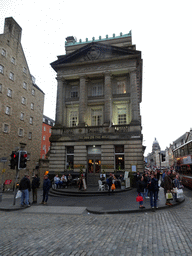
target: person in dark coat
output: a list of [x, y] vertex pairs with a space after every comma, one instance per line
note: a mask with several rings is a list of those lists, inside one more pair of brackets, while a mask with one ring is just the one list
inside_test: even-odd
[[35, 174], [34, 178], [33, 176], [32, 184], [32, 188], [33, 200], [33, 204], [36, 203], [37, 203], [37, 189], [39, 188], [40, 182], [40, 181], [37, 174]]
[[148, 187], [150, 194], [150, 204], [152, 209], [153, 209], [155, 208], [153, 207], [158, 208], [157, 205], [158, 189], [159, 191], [158, 184], [158, 178], [157, 180], [154, 176], [154, 173], [152, 173], [151, 176], [150, 181], [149, 179]]
[[[164, 192], [166, 197], [166, 193], [170, 193], [173, 188], [173, 183], [171, 178], [170, 176], [171, 172], [170, 169], [167, 173], [167, 174], [164, 178]], [[171, 205], [169, 206], [173, 205], [170, 203], [170, 199], [166, 199], [166, 205]]]
[[29, 193], [31, 190], [30, 182], [29, 177], [30, 176], [26, 174], [21, 180], [19, 186], [19, 191], [20, 189], [22, 193], [21, 198], [21, 207], [25, 206], [23, 205], [27, 206], [30, 206], [29, 199]]
[[[139, 179], [138, 177], [137, 185], [137, 189], [138, 195], [143, 197], [144, 199], [144, 189], [146, 185], [145, 181], [144, 180], [144, 176], [142, 175]], [[143, 205], [143, 201], [140, 201], [139, 204], [139, 208], [145, 208]]]
[[41, 203], [42, 204], [46, 205], [48, 200], [48, 193], [50, 189], [51, 185], [51, 183], [49, 179], [48, 180], [48, 175], [46, 175], [44, 176], [43, 189], [43, 199]]

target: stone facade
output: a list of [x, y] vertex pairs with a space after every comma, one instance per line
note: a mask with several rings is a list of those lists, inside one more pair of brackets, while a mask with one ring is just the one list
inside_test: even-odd
[[132, 171], [132, 166], [136, 167], [138, 171], [143, 171], [143, 152], [141, 126], [140, 105], [142, 98], [142, 66], [141, 51], [136, 51], [132, 41], [131, 32], [129, 34], [111, 39], [101, 40], [94, 40], [91, 42], [77, 43], [73, 37], [68, 37], [66, 44], [66, 55], [60, 56], [51, 65], [57, 73], [57, 94], [56, 117], [56, 124], [53, 128], [51, 138], [50, 164], [49, 168], [50, 172], [63, 172], [66, 170], [72, 170], [77, 173], [82, 168], [87, 175], [89, 183], [103, 171], [108, 172], [114, 172], [115, 169]]
[[27, 169], [19, 172], [21, 178], [26, 171], [31, 175], [39, 159], [41, 144], [42, 124], [43, 116], [44, 94], [40, 88], [35, 83], [35, 78], [31, 76], [30, 72], [21, 43], [21, 35], [22, 29], [15, 21], [13, 18], [6, 18], [5, 20], [4, 33], [0, 35], [0, 112], [0, 158], [5, 157], [7, 161], [4, 166], [6, 170], [4, 174], [4, 179], [14, 179], [15, 175], [15, 171], [9, 169], [9, 161], [11, 152], [23, 146], [28, 153], [28, 158], [31, 160], [27, 162]]

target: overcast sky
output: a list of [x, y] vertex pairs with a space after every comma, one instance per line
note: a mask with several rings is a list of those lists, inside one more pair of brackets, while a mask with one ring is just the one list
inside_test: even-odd
[[44, 114], [55, 120], [56, 92], [56, 88], [57, 84], [55, 71], [51, 68], [50, 63], [56, 60], [58, 55], [65, 55], [65, 38], [68, 36], [74, 36], [83, 41], [88, 37], [90, 41], [94, 36], [97, 40], [100, 35], [103, 39], [107, 34], [110, 38], [114, 34], [119, 35], [121, 31], [125, 35], [132, 29], [132, 42], [136, 45], [136, 49], [142, 51], [143, 65], [143, 93], [141, 107], [142, 123], [144, 140], [142, 144], [146, 146], [145, 156], [151, 151], [153, 142], [156, 136], [162, 150], [169, 146], [176, 139], [192, 128], [191, 107], [191, 96], [192, 90], [191, 83], [192, 38], [191, 31], [192, 20], [191, 9], [191, 1], [180, 1], [174, 0], [158, 1], [136, 0], [138, 1], [121, 0], [117, 1], [101, 0], [94, 1], [82, 0], [65, 1], [59, 0], [0, 0], [0, 33], [3, 33], [4, 25], [4, 21], [6, 17], [13, 17], [22, 28], [22, 44], [31, 74], [36, 78], [36, 84], [45, 92], [45, 97]]

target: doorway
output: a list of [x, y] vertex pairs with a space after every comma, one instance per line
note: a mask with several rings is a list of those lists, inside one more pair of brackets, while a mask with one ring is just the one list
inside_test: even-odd
[[90, 174], [92, 173], [93, 174], [102, 172], [101, 171], [101, 156], [99, 155], [94, 155], [92, 156], [88, 156], [88, 173]]

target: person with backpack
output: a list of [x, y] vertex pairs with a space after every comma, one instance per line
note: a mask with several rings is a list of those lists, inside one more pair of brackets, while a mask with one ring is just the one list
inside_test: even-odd
[[33, 204], [37, 203], [37, 189], [38, 189], [40, 185], [40, 181], [37, 174], [35, 174], [32, 181], [32, 188], [33, 202], [32, 201]]

